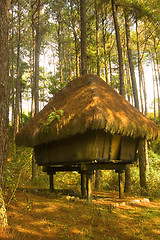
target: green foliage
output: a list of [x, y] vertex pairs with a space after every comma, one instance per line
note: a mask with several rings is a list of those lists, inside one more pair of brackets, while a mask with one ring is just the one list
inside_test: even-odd
[[27, 114], [26, 115], [23, 111], [22, 116], [22, 125], [25, 125], [31, 118], [31, 112], [30, 112]]
[[[159, 173], [160, 165], [160, 155], [159, 155], [152, 150], [149, 150], [149, 171], [146, 172], [147, 185], [148, 189], [148, 195], [150, 198], [155, 197], [160, 197], [160, 184], [159, 186], [160, 178], [160, 171]], [[116, 171], [102, 171], [102, 175], [100, 183], [100, 186], [101, 190], [113, 191], [114, 190], [118, 191], [118, 177], [117, 173], [114, 172]], [[138, 164], [136, 165], [131, 166], [131, 193], [134, 195], [140, 195], [141, 193], [140, 183], [139, 174], [139, 169]]]
[[50, 131], [50, 126], [52, 122], [56, 119], [58, 121], [60, 121], [61, 117], [63, 116], [64, 112], [63, 110], [56, 110], [56, 108], [52, 108], [55, 110], [51, 112], [48, 116], [47, 122], [44, 122], [43, 125], [43, 131], [47, 133]]
[[160, 155], [160, 138], [158, 138], [158, 139], [152, 142], [150, 147], [153, 151], [154, 152]]

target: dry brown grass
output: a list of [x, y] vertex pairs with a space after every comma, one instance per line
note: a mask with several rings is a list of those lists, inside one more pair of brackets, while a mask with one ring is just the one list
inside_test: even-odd
[[[101, 240], [105, 239], [110, 240], [131, 240], [135, 239], [144, 240], [156, 240], [160, 239], [160, 201], [152, 202], [139, 203], [136, 205], [132, 206], [128, 204], [114, 207], [112, 204], [119, 201], [118, 198], [117, 193], [94, 193], [99, 198], [93, 201], [93, 205], [88, 205], [87, 201], [82, 201], [78, 200], [74, 201], [67, 201], [66, 196], [60, 195], [50, 194], [46, 192], [38, 193], [30, 193], [18, 190], [16, 194], [16, 198], [12, 201], [8, 211], [8, 221], [9, 225], [7, 231], [0, 234], [0, 240], [35, 240], [68, 239], [72, 240], [81, 239], [90, 239]], [[132, 200], [126, 196], [124, 202]]]

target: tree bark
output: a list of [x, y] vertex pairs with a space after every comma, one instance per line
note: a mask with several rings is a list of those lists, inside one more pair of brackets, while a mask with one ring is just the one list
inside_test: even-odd
[[9, 126], [8, 122], [9, 102], [9, 90], [8, 61], [9, 61], [8, 54], [8, 12], [10, 1], [8, 0], [2, 0], [0, 3], [1, 14], [0, 15], [0, 117], [0, 150], [0, 227], [6, 227], [7, 223], [7, 218], [2, 193], [2, 188], [4, 188], [5, 182], [5, 170], [8, 154], [8, 132]]
[[131, 44], [130, 34], [129, 21], [127, 13], [125, 13], [125, 24], [126, 34], [127, 46], [127, 50], [129, 65], [131, 78], [133, 91], [135, 106], [138, 110], [139, 108], [138, 94], [137, 89], [136, 80], [134, 68], [132, 53]]
[[18, 16], [17, 33], [18, 37], [17, 42], [17, 71], [16, 88], [16, 93], [15, 110], [15, 134], [19, 131], [20, 123], [20, 49], [21, 33], [21, 7], [19, 1], [18, 2]]
[[79, 75], [79, 49], [78, 51], [79, 47], [79, 43], [77, 34], [76, 27], [75, 17], [73, 9], [73, 2], [74, 1], [70, 0], [71, 8], [71, 14], [72, 20], [71, 18], [72, 24], [72, 29], [74, 37], [75, 45], [76, 61], [76, 77], [80, 76]]
[[155, 80], [153, 68], [153, 61], [152, 63], [152, 73], [153, 85], [153, 89], [154, 103], [154, 122], [156, 122], [156, 102], [155, 89]]
[[145, 140], [141, 139], [139, 142], [139, 148], [138, 146], [139, 152], [139, 170], [140, 178], [141, 194], [142, 196], [147, 194], [147, 189], [146, 174], [146, 169], [145, 154]]
[[[41, 37], [42, 11], [42, 0], [36, 0], [32, 5], [32, 26], [33, 54], [33, 65], [32, 84], [32, 103], [31, 107], [32, 117], [39, 112], [39, 63], [40, 51], [41, 41]], [[38, 177], [38, 169], [36, 163], [34, 154], [33, 153], [32, 162], [32, 180], [33, 180]]]
[[97, 0], [95, 0], [95, 6], [96, 20], [96, 47], [97, 57], [96, 55], [97, 59], [97, 75], [101, 76], [100, 75], [100, 53], [99, 38], [99, 12], [98, 7]]
[[58, 27], [57, 31], [58, 37], [58, 52], [59, 60], [60, 76], [60, 83], [63, 83], [63, 78], [62, 63], [62, 49], [61, 45], [62, 47], [61, 38], [61, 30], [62, 26], [61, 15], [60, 9], [58, 9], [57, 16]]
[[111, 0], [112, 2], [112, 9], [114, 24], [115, 31], [116, 35], [116, 39], [118, 55], [119, 68], [119, 72], [120, 88], [120, 94], [123, 96], [125, 96], [124, 83], [124, 74], [123, 63], [122, 50], [120, 37], [119, 24], [118, 26], [117, 13], [115, 4], [115, 0]]
[[143, 81], [142, 76], [143, 78], [142, 65], [142, 60], [140, 54], [140, 47], [139, 38], [138, 27], [138, 23], [136, 18], [136, 29], [137, 41], [137, 45], [138, 61], [138, 66], [139, 82], [140, 97], [141, 103], [141, 110], [144, 115], [144, 107], [143, 102], [142, 89], [142, 85]]
[[148, 114], [147, 100], [147, 96], [146, 85], [145, 76], [143, 67], [142, 65], [142, 69], [143, 81], [143, 89], [144, 99], [144, 103], [145, 107], [144, 105], [145, 113], [146, 117]]
[[105, 18], [105, 11], [103, 7], [102, 11], [102, 15], [103, 13], [102, 18], [102, 23], [103, 33], [102, 31], [103, 37], [103, 44], [104, 58], [105, 75], [106, 83], [109, 83], [108, 74], [107, 59], [107, 53], [106, 38], [106, 33]]
[[80, 0], [80, 7], [81, 23], [81, 73], [82, 75], [87, 74], [87, 45], [86, 28], [86, 0]]
[[35, 45], [35, 94], [34, 92], [35, 96], [35, 113], [36, 115], [39, 111], [39, 60], [40, 54], [41, 38], [41, 17], [42, 13], [41, 4], [42, 6], [41, 0], [38, 0], [38, 9], [37, 14], [38, 18], [36, 26], [36, 30]]

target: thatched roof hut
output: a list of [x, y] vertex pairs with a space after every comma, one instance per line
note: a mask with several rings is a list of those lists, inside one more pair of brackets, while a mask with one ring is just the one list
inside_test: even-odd
[[153, 139], [158, 137], [159, 130], [153, 121], [149, 120], [98, 76], [89, 74], [75, 79], [55, 95], [53, 99], [33, 118], [24, 126], [16, 136], [16, 144], [34, 147], [35, 157], [37, 164], [44, 167], [43, 168], [50, 177], [50, 189], [53, 190], [53, 175], [58, 171], [78, 171], [81, 175], [81, 189], [82, 195], [85, 195], [85, 177], [87, 174], [87, 189], [88, 199], [91, 199], [91, 185], [93, 170], [105, 170], [115, 169], [119, 174], [119, 193], [120, 199], [123, 195], [123, 189], [122, 172], [126, 169], [126, 165], [135, 161], [137, 149], [139, 143], [139, 139]]
[[138, 138], [155, 139], [158, 135], [159, 130], [155, 123], [147, 118], [113, 89], [104, 81], [96, 75], [89, 74], [77, 78], [70, 82], [61, 90], [53, 98], [45, 107], [20, 130], [16, 137], [16, 145], [23, 145], [31, 147], [43, 144], [46, 144], [53, 141], [58, 141], [63, 139], [67, 139], [78, 134], [83, 134], [90, 130], [102, 130], [113, 135], [115, 134], [119, 134], [123, 136], [129, 136], [133, 138]]

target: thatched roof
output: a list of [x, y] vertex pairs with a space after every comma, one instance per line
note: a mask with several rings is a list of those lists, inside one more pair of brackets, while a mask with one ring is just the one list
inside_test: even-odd
[[[70, 82], [61, 90], [53, 98], [43, 109], [24, 126], [16, 136], [16, 144], [19, 145], [34, 146], [53, 141], [71, 137], [77, 134], [82, 134], [89, 130], [103, 129], [105, 132], [113, 134], [120, 134], [136, 138], [138, 137], [142, 138], [153, 139], [158, 136], [158, 129], [154, 122], [148, 119], [120, 95], [98, 76], [89, 74], [77, 78]], [[49, 121], [49, 117], [51, 112], [56, 112], [60, 119], [55, 118], [50, 124]], [[59, 116], [62, 114], [58, 110], [63, 110], [64, 112], [63, 116]], [[46, 124], [48, 128], [45, 128]]]

